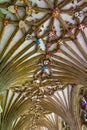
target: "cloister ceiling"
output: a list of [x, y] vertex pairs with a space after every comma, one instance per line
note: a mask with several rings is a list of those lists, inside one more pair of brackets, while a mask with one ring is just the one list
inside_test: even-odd
[[[5, 125], [1, 125], [2, 130], [6, 129], [8, 123], [6, 121], [9, 120], [8, 130], [13, 130], [18, 129], [17, 122], [21, 122], [23, 118], [17, 118], [21, 115], [19, 114], [23, 115], [27, 111], [27, 107], [32, 108], [35, 102], [31, 103], [30, 99], [34, 100], [34, 98], [36, 99], [39, 97], [46, 97], [47, 99], [42, 99], [42, 106], [45, 106], [53, 100], [46, 96], [54, 94], [55, 99], [54, 100], [58, 100], [63, 107], [59, 106], [60, 114], [57, 113], [55, 107], [55, 112], [50, 109], [46, 110], [46, 113], [50, 114], [51, 111], [63, 118], [67, 122], [69, 126], [71, 125], [71, 129], [80, 129], [81, 124], [77, 122], [77, 117], [74, 117], [75, 113], [74, 114], [72, 110], [78, 107], [72, 108], [72, 104], [76, 103], [77, 99], [74, 101], [70, 95], [73, 95], [72, 89], [76, 86], [76, 90], [80, 91], [80, 87], [84, 87], [84, 89], [87, 85], [87, 0], [0, 0], [0, 92], [6, 96], [6, 99], [3, 99], [3, 103], [2, 108], [4, 108], [3, 119], [3, 121]], [[11, 112], [15, 107], [13, 103], [15, 98], [13, 98], [15, 94], [19, 94], [14, 97], [19, 97], [20, 101], [17, 102], [22, 105], [23, 102], [26, 106], [26, 110], [24, 106], [21, 112], [20, 107], [19, 108], [20, 112], [18, 112], [18, 116], [16, 118], [16, 124], [11, 122], [10, 111], [11, 108]], [[66, 117], [66, 113], [63, 114], [64, 108], [69, 109], [69, 113], [71, 119], [69, 123], [69, 116]], [[47, 129], [42, 127], [39, 121], [34, 122], [41, 126], [34, 129]], [[61, 94], [65, 101], [59, 97]], [[45, 127], [50, 127], [45, 123], [44, 123]], [[41, 120], [45, 122], [46, 117]], [[75, 121], [78, 125], [74, 126]], [[24, 130], [31, 129], [29, 128], [24, 128]], [[28, 117], [29, 116], [34, 115], [29, 113]], [[15, 117], [14, 115], [12, 121], [14, 121]], [[62, 93], [58, 94], [59, 91], [62, 91]], [[22, 96], [24, 96], [22, 104]], [[28, 106], [27, 102], [30, 102], [29, 106]], [[47, 108], [51, 108], [50, 104]], [[9, 98], [9, 93], [12, 94]], [[43, 111], [45, 111], [46, 108], [43, 108]], [[71, 98], [72, 103], [69, 102]], [[34, 113], [38, 111], [35, 109]], [[73, 120], [73, 126], [71, 124]], [[53, 130], [56, 125], [53, 126]], [[79, 94], [77, 93], [76, 98]], [[4, 117], [6, 120], [4, 122]], [[7, 106], [5, 109], [5, 105]], [[22, 130], [23, 128], [19, 129]]]

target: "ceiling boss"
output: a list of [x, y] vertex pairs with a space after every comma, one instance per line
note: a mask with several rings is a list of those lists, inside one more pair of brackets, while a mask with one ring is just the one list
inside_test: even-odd
[[53, 8], [52, 17], [57, 18], [59, 18], [60, 14], [60, 10], [56, 7], [54, 10]]

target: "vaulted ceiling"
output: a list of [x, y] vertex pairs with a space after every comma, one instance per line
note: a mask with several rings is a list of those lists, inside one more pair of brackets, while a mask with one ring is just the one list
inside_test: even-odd
[[[61, 122], [64, 122], [68, 124], [67, 128], [71, 129], [71, 130], [75, 129], [80, 130], [81, 127], [80, 114], [76, 111], [80, 109], [76, 105], [77, 101], [79, 104], [78, 97], [81, 88], [87, 86], [87, 2], [84, 0], [0, 0], [0, 91], [3, 98], [1, 98], [1, 104], [3, 110], [2, 115], [2, 119], [1, 130], [17, 130], [40, 129], [61, 130], [62, 128], [59, 122], [61, 116]], [[53, 120], [49, 119], [49, 116], [54, 112], [55, 114], [51, 116], [58, 122], [55, 125], [53, 122]], [[79, 122], [77, 118], [74, 114], [78, 114]], [[23, 126], [17, 125], [21, 122]], [[32, 124], [32, 120], [33, 120], [35, 124]], [[14, 115], [10, 116], [11, 112]], [[39, 120], [36, 120], [38, 115]], [[40, 105], [35, 105], [35, 103]], [[27, 118], [29, 120], [27, 123]], [[74, 112], [72, 111], [77, 110]], [[9, 119], [9, 124], [8, 123]]]

